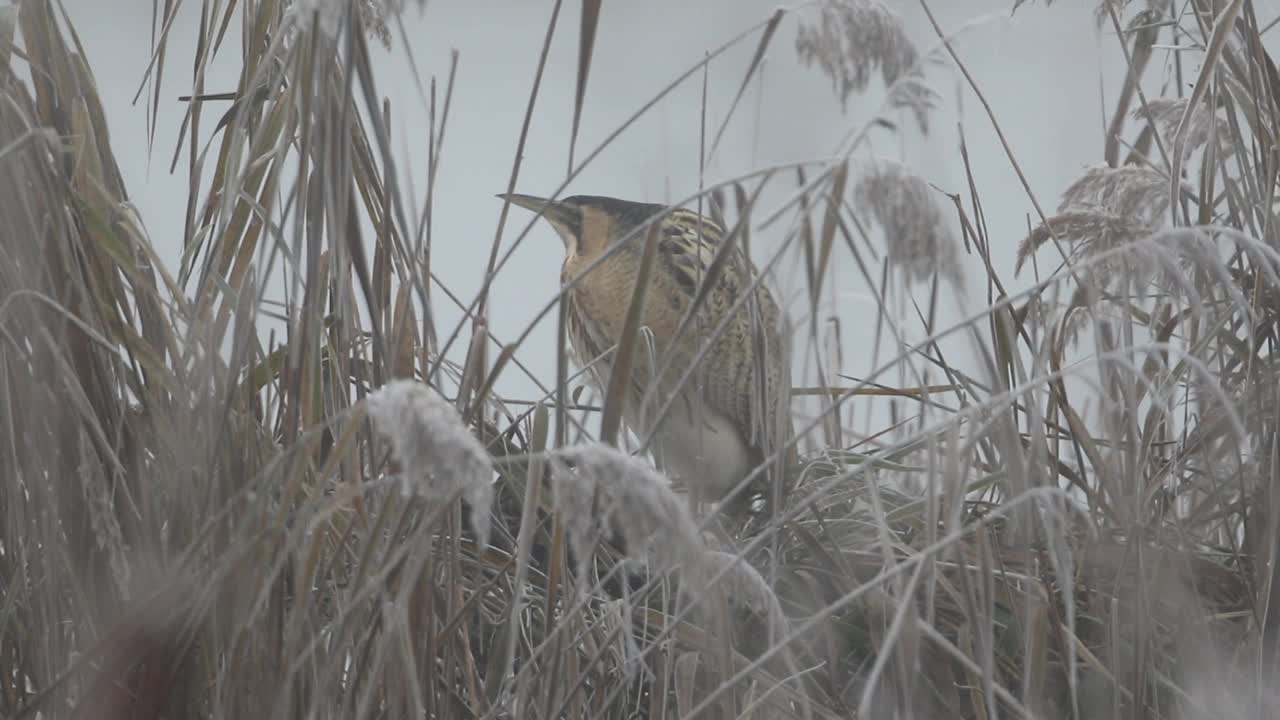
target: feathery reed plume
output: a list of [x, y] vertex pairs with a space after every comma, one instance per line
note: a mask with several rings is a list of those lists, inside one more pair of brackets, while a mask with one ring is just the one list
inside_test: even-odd
[[958, 286], [962, 281], [954, 237], [928, 184], [903, 165], [894, 161], [874, 160], [862, 175], [854, 191], [855, 206], [859, 212], [870, 216], [884, 231], [888, 260], [911, 280], [924, 281], [939, 273]]
[[[1140, 106], [1133, 111], [1132, 116], [1140, 120], [1145, 118], [1152, 123], [1162, 139], [1171, 143], [1176, 134], [1179, 125], [1190, 101], [1188, 97], [1178, 98], [1162, 97], [1149, 99], [1144, 106]], [[1199, 102], [1192, 112], [1189, 121], [1184, 152], [1189, 154], [1204, 145], [1209, 139], [1213, 124], [1213, 114], [1205, 102]], [[1227, 145], [1222, 149], [1229, 150], [1231, 146]]]
[[[1166, 0], [1143, 0], [1145, 8], [1134, 15], [1129, 24], [1128, 29], [1133, 30], [1142, 25], [1157, 22], [1162, 18], [1164, 9], [1168, 7]], [[1098, 0], [1094, 10], [1094, 20], [1097, 27], [1101, 28], [1106, 25], [1110, 15], [1110, 11], [1113, 7], [1118, 17], [1122, 17], [1134, 0]]]
[[492, 462], [484, 447], [467, 428], [455, 407], [435, 391], [418, 381], [402, 379], [385, 384], [367, 398], [368, 413], [379, 433], [390, 442], [405, 494], [433, 500], [447, 500], [460, 492], [470, 506], [470, 521], [481, 546], [487, 545], [490, 525], [489, 510], [493, 494], [491, 483], [493, 472]]
[[1164, 175], [1153, 168], [1130, 165], [1115, 168], [1102, 164], [1090, 168], [1064, 191], [1057, 214], [1035, 228], [1019, 246], [1015, 269], [1019, 270], [1028, 258], [1055, 234], [1070, 247], [1070, 260], [1075, 261], [1087, 256], [1126, 244], [1157, 231], [1164, 225], [1169, 206], [1168, 183]]
[[1088, 169], [1085, 174], [1072, 183], [1064, 192], [1058, 210], [1062, 212], [1077, 208], [1095, 207], [1120, 215], [1152, 223], [1160, 221], [1167, 212], [1169, 202], [1168, 181], [1165, 175], [1152, 168], [1134, 165], [1113, 168], [1105, 164], [1098, 164]]
[[772, 645], [785, 636], [789, 629], [789, 622], [773, 590], [757, 570], [741, 556], [721, 551], [707, 550], [701, 558], [702, 570], [707, 581], [724, 572], [717, 582], [731, 607], [735, 609], [745, 609], [766, 623], [768, 643]]
[[1082, 209], [1078, 208], [1060, 212], [1035, 228], [1019, 245], [1015, 267], [1015, 272], [1019, 270], [1035, 251], [1055, 234], [1071, 248], [1070, 259], [1075, 260], [1092, 253], [1120, 246], [1148, 235], [1156, 229], [1150, 225], [1132, 217], [1109, 212], [1104, 209]]
[[555, 508], [559, 512], [577, 559], [579, 578], [585, 580], [594, 548], [604, 538], [607, 531], [616, 532], [622, 539], [627, 561], [647, 562], [659, 572], [679, 568], [695, 568], [704, 546], [696, 524], [686, 505], [670, 488], [665, 477], [643, 460], [601, 443], [591, 443], [562, 449], [551, 456]]
[[[318, 20], [321, 31], [329, 37], [336, 37], [342, 24], [347, 3], [342, 0], [295, 0], [290, 8], [299, 14], [302, 27], [309, 27], [313, 19]], [[387, 22], [388, 15], [398, 14], [402, 9], [404, 0], [359, 0], [356, 9], [363, 29], [370, 35], [376, 37], [385, 48], [389, 49], [391, 44], [391, 35]]]
[[[1049, 227], [1069, 248], [1069, 260], [1074, 262], [1091, 255], [1127, 244], [1165, 228], [1170, 200], [1166, 175], [1150, 167], [1131, 165], [1116, 167], [1100, 164], [1090, 168], [1064, 191], [1057, 214], [1038, 226], [1023, 240], [1018, 249], [1015, 272], [1019, 270], [1028, 258], [1053, 236]], [[1186, 105], [1185, 100], [1166, 101], [1161, 99], [1150, 101], [1151, 115], [1161, 134], [1173, 135]], [[1203, 118], [1193, 120], [1188, 149], [1203, 144], [1208, 136], [1208, 112]], [[1195, 190], [1183, 182], [1182, 191], [1192, 197]]]
[[887, 88], [896, 85], [890, 92], [889, 104], [896, 108], [907, 108], [913, 113], [922, 131], [928, 132], [927, 113], [932, 109], [934, 93], [924, 82], [916, 67], [921, 55], [906, 33], [900, 17], [880, 0], [828, 0], [820, 5], [817, 18], [810, 22], [802, 22], [796, 35], [796, 49], [800, 60], [810, 67], [816, 63], [832, 81], [833, 89], [846, 107], [851, 93], [864, 91], [877, 67]]
[[[1105, 24], [1110, 14], [1110, 10], [1113, 6], [1118, 16], [1123, 15], [1133, 0], [1099, 0], [1094, 8], [1093, 17], [1096, 26], [1100, 28]], [[1133, 30], [1133, 24], [1140, 22], [1153, 22], [1161, 17], [1161, 12], [1167, 3], [1163, 0], [1144, 0], [1146, 9], [1138, 14], [1135, 18], [1129, 29]], [[1032, 0], [1015, 0], [1013, 10], [1015, 11]], [[1044, 0], [1044, 5], [1048, 7], [1053, 5], [1056, 0]]]
[[367, 33], [377, 38], [386, 50], [391, 48], [391, 36], [387, 21], [388, 14], [398, 14], [402, 5], [402, 0], [361, 0], [358, 9], [362, 25]]

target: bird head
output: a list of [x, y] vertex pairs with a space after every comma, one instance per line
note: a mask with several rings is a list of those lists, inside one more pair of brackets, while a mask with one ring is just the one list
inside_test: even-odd
[[626, 237], [636, 238], [642, 234], [634, 232], [637, 227], [661, 214], [665, 208], [661, 205], [632, 202], [609, 197], [580, 195], [556, 200], [514, 193], [497, 195], [512, 204], [541, 214], [562, 238], [568, 255], [590, 256], [608, 247], [614, 242]]

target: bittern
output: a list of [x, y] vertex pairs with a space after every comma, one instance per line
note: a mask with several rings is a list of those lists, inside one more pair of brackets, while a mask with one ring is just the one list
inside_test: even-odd
[[[561, 272], [568, 339], [574, 359], [604, 395], [612, 370], [612, 350], [620, 342], [652, 224], [657, 223], [657, 244], [640, 315], [640, 327], [649, 329], [633, 352], [631, 376], [621, 418], [638, 438], [652, 436], [650, 446], [660, 467], [691, 490], [697, 500], [718, 501], [791, 437], [790, 413], [778, 424], [779, 392], [791, 378], [783, 377], [788, 349], [779, 330], [779, 309], [767, 286], [755, 282], [751, 299], [740, 302], [757, 275], [740, 246], [726, 248], [714, 275], [712, 265], [723, 242], [733, 242], [714, 221], [690, 210], [597, 196], [576, 196], [554, 201], [516, 193], [506, 197], [513, 204], [542, 214], [563, 240], [566, 252]], [[685, 319], [705, 283], [708, 287], [693, 316]]]

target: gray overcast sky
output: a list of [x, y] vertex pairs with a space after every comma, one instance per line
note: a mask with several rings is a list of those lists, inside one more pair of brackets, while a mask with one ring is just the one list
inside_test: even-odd
[[[553, 3], [530, 0], [433, 0], [422, 14], [413, 6], [405, 15], [411, 50], [424, 78], [446, 78], [451, 49], [460, 52], [457, 82], [443, 153], [434, 222], [436, 270], [466, 299], [478, 286], [499, 214], [495, 195], [506, 187], [537, 58]], [[1042, 206], [1056, 207], [1060, 191], [1088, 165], [1101, 160], [1104, 111], [1113, 101], [1123, 62], [1113, 37], [1096, 33], [1090, 16], [1093, 3], [1080, 0], [1025, 6], [1010, 18], [1011, 0], [934, 0], [931, 4], [944, 27], [954, 31], [973, 19], [984, 19], [959, 35], [955, 46], [991, 103], [1004, 132]], [[154, 151], [148, 154], [143, 105], [132, 102], [148, 61], [152, 0], [64, 0], [93, 64], [124, 178], [164, 258], [177, 263], [184, 206], [185, 169], [172, 177], [167, 171], [183, 109], [175, 98], [188, 91], [199, 3], [187, 2], [174, 27]], [[715, 46], [772, 13], [777, 3], [760, 0], [604, 2], [580, 134], [580, 158], [667, 83]], [[794, 50], [795, 15], [784, 21], [771, 47], [760, 92], [749, 92], [706, 176], [712, 182], [774, 163], [826, 156], [845, 133], [869, 119], [881, 101], [880, 91], [853, 98], [844, 112], [824, 76], [799, 64]], [[942, 189], [967, 195], [956, 126], [962, 120], [994, 243], [997, 266], [1011, 281], [1014, 248], [1026, 229], [1029, 202], [975, 97], [948, 66], [929, 72], [943, 100], [929, 136], [877, 134], [876, 153], [903, 160]], [[680, 88], [608, 148], [569, 188], [569, 193], [605, 194], [650, 201], [678, 201], [698, 189], [700, 77]], [[565, 176], [576, 70], [579, 2], [565, 2], [535, 113], [518, 189], [532, 194], [550, 194]], [[557, 290], [562, 245], [549, 228], [541, 227], [524, 243], [494, 287], [493, 329], [502, 339], [512, 338]], [[426, 112], [398, 37], [389, 53], [376, 47], [380, 91], [393, 100], [393, 142], [406, 149], [405, 163], [419, 195], [424, 190]], [[852, 262], [844, 261], [835, 270], [835, 308], [844, 320], [844, 372], [860, 375], [870, 369], [871, 308]], [[708, 79], [709, 128], [719, 127], [756, 46], [754, 37], [712, 65]], [[544, 322], [520, 356], [545, 378], [554, 366], [554, 320]], [[231, 38], [209, 72], [208, 90], [234, 90], [239, 61], [238, 38]], [[922, 49], [933, 45], [933, 32], [914, 1], [895, 2]], [[783, 276], [776, 282], [789, 299], [803, 288], [797, 277]], [[522, 229], [529, 216], [513, 210], [506, 242]], [[528, 385], [511, 375], [504, 389], [526, 395]], [[438, 315], [453, 322], [458, 314], [441, 307]], [[760, 243], [780, 241], [765, 232]]]

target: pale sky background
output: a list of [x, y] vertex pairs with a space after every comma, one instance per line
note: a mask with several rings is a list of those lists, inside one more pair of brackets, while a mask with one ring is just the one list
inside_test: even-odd
[[[413, 2], [405, 17], [412, 53], [425, 80], [435, 75], [443, 88], [452, 49], [460, 53], [457, 82], [445, 139], [436, 198], [434, 268], [466, 299], [475, 295], [496, 226], [500, 204], [492, 195], [505, 189], [552, 3], [548, 0], [433, 0], [421, 14]], [[931, 5], [943, 26], [952, 32], [977, 19], [954, 43], [979, 84], [1042, 206], [1056, 208], [1060, 192], [1089, 165], [1101, 161], [1104, 121], [1113, 103], [1124, 64], [1114, 36], [1094, 30], [1090, 1], [1027, 4], [1010, 17], [1013, 0], [932, 0]], [[150, 50], [152, 0], [63, 0], [85, 46], [100, 88], [122, 174], [162, 257], [177, 267], [185, 199], [185, 168], [173, 177], [167, 171], [183, 109], [176, 97], [188, 92], [200, 3], [188, 1], [174, 26], [154, 150], [148, 155], [144, 101], [133, 104]], [[720, 43], [770, 15], [777, 3], [760, 0], [605, 1], [579, 134], [579, 159], [666, 84]], [[825, 75], [799, 64], [795, 51], [796, 15], [781, 24], [768, 54], [764, 80], [748, 93], [708, 171], [710, 182], [775, 163], [827, 156], [850, 129], [864, 124], [880, 105], [880, 90], [852, 98], [844, 112]], [[975, 96], [949, 67], [934, 67], [929, 73], [943, 101], [925, 138], [905, 122], [900, 136], [876, 133], [876, 153], [903, 161], [947, 192], [967, 193], [956, 128], [962, 122], [989, 223], [997, 268], [1015, 288], [1029, 281], [1013, 277], [1014, 248], [1025, 233], [1032, 207]], [[698, 188], [700, 74], [666, 99], [604, 152], [564, 193], [602, 194], [647, 201], [678, 201]], [[518, 191], [550, 194], [565, 176], [576, 74], [580, 2], [565, 2], [533, 120]], [[493, 286], [493, 331], [503, 340], [513, 338], [556, 291], [563, 246], [548, 226], [536, 227]], [[380, 91], [393, 101], [393, 142], [408, 151], [399, 161], [419, 196], [425, 189], [427, 113], [398, 36], [389, 52], [373, 44]], [[865, 284], [848, 258], [837, 259], [833, 308], [843, 320], [843, 371], [859, 376], [871, 369], [871, 309]], [[754, 36], [712, 64], [708, 78], [708, 134], [720, 126], [757, 44]], [[519, 357], [545, 379], [554, 377], [554, 314], [525, 345]], [[205, 84], [209, 91], [234, 90], [239, 67], [239, 41], [234, 27]], [[921, 49], [933, 47], [934, 35], [916, 0], [895, 1]], [[804, 309], [799, 277], [778, 277], [776, 285], [794, 310]], [[513, 241], [532, 216], [513, 208], [503, 242]], [[499, 389], [527, 398], [532, 386], [510, 372]], [[977, 258], [969, 257], [973, 308], [982, 307]], [[456, 309], [440, 305], [436, 317], [448, 324], [458, 320]], [[201, 133], [211, 132], [222, 105], [206, 112]], [[756, 254], [782, 238], [758, 233]]]

